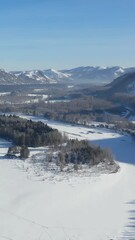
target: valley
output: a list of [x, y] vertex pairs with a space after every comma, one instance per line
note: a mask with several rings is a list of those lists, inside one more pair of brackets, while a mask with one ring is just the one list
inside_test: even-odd
[[0, 137], [0, 240], [135, 240], [135, 43], [135, 0], [114, 1], [102, 0], [70, 0], [66, 1], [60, 0], [54, 1], [44, 0], [1, 0], [0, 5]]
[[[7, 84], [1, 85], [0, 94], [0, 112], [5, 116], [16, 115], [26, 120], [43, 123], [54, 129], [56, 129], [67, 138], [76, 141], [82, 141], [87, 140], [92, 147], [96, 145], [95, 149], [108, 149], [111, 155], [115, 161], [116, 165], [111, 164], [107, 161], [96, 164], [88, 168], [87, 164], [78, 165], [71, 163], [62, 167], [58, 164], [52, 161], [46, 163], [46, 156], [50, 157], [50, 147], [46, 146], [29, 146], [30, 156], [24, 160], [5, 156], [8, 150], [14, 143], [10, 141], [0, 140], [0, 174], [1, 178], [0, 187], [1, 190], [0, 207], [1, 218], [0, 223], [0, 239], [21, 240], [25, 239], [34, 240], [40, 240], [44, 239], [53, 240], [113, 240], [134, 240], [135, 231], [134, 214], [135, 186], [134, 182], [135, 160], [135, 127], [134, 123], [135, 109], [135, 98], [133, 89], [134, 85], [134, 73], [130, 73], [120, 76], [111, 83], [111, 77], [107, 85], [95, 84], [95, 79], [83, 82], [79, 80], [78, 84], [75, 84], [73, 79], [68, 80], [72, 73], [75, 76], [72, 70], [67, 72], [63, 70], [58, 81], [58, 72], [53, 71], [53, 74], [57, 75], [57, 81], [48, 82], [48, 78], [54, 78], [49, 69], [47, 78], [43, 80], [43, 73], [35, 71], [33, 73], [25, 72], [25, 82], [18, 84]], [[56, 160], [57, 151], [63, 148], [59, 146], [59, 148], [53, 149], [52, 159]], [[16, 74], [16, 81], [22, 74], [21, 72], [9, 73]], [[32, 83], [26, 84], [27, 79], [33, 77]], [[36, 79], [38, 74], [42, 77], [42, 81]], [[131, 87], [131, 82], [133, 87], [130, 93], [128, 83]], [[119, 87], [123, 85], [123, 80], [125, 83], [124, 88]], [[122, 75], [125, 72], [120, 71]]]
[[[135, 150], [134, 143], [129, 135], [124, 136], [119, 133], [101, 128], [97, 129], [87, 128], [79, 126], [74, 126], [53, 121], [47, 121], [50, 126], [58, 129], [67, 133], [71, 138], [86, 139], [93, 141], [103, 147], [110, 147], [113, 151], [115, 158], [120, 166], [120, 170], [116, 173], [110, 174], [101, 173], [94, 168], [89, 177], [84, 175], [71, 175], [63, 177], [59, 175], [59, 177], [51, 176], [42, 173], [38, 165], [35, 173], [33, 167], [28, 161], [12, 160], [5, 159], [4, 155], [7, 151], [7, 148], [11, 143], [0, 141], [0, 172], [1, 180], [0, 187], [1, 191], [0, 206], [1, 217], [0, 224], [0, 239], [6, 239], [21, 240], [25, 238], [32, 240], [35, 239], [51, 239], [60, 240], [73, 239], [87, 240], [91, 238], [94, 240], [127, 239], [134, 239], [135, 232], [133, 226], [134, 220], [129, 219], [133, 217], [134, 207], [133, 201], [135, 197], [134, 170], [135, 172], [134, 159]], [[46, 122], [46, 120], [30, 116], [31, 120]], [[37, 153], [45, 150], [43, 149], [35, 149], [35, 153], [31, 148], [31, 154]], [[23, 116], [25, 119], [29, 116]], [[104, 215], [104, 221], [101, 220]]]

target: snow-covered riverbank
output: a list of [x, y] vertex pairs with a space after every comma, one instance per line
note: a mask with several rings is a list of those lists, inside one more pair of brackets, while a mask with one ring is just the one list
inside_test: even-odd
[[8, 161], [1, 158], [8, 148], [8, 143], [2, 144], [0, 166], [0, 217], [0, 239], [21, 240], [27, 239], [32, 240], [91, 240], [105, 240], [134, 239], [135, 233], [134, 229], [128, 225], [134, 225], [134, 220], [129, 219], [133, 215], [130, 211], [134, 210], [134, 204], [131, 204], [131, 201], [135, 200], [135, 183], [134, 179], [135, 173], [135, 166], [130, 163], [135, 163], [135, 144], [129, 136], [124, 136], [106, 129], [92, 129], [79, 126], [72, 126], [67, 124], [63, 124], [50, 121], [49, 125], [67, 133], [71, 137], [91, 140], [100, 145], [106, 147], [111, 147], [117, 160], [120, 160], [120, 171], [115, 174], [105, 174], [98, 176], [92, 176], [88, 179], [79, 178], [75, 181], [49, 182], [32, 180], [24, 169], [19, 169], [13, 160]]

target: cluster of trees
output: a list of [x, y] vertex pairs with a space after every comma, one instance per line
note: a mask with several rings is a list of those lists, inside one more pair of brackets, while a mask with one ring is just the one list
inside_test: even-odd
[[[91, 121], [98, 121], [102, 122], [106, 121], [109, 122], [122, 121], [121, 115], [124, 111], [127, 105], [133, 108], [133, 110], [134, 111], [135, 111], [134, 107], [133, 107], [135, 102], [135, 97], [127, 94], [122, 94], [118, 93], [113, 96], [110, 96], [109, 101], [104, 99], [99, 98], [91, 96], [79, 97], [81, 98], [75, 99], [70, 100], [72, 101], [66, 102], [55, 102], [51, 103], [51, 102], [40, 101], [36, 103], [18, 104], [11, 104], [5, 103], [4, 105], [0, 105], [0, 110], [4, 112], [20, 112], [20, 108], [23, 113], [33, 115], [43, 115], [47, 118], [66, 122], [75, 123], [86, 124], [90, 122]], [[104, 113], [108, 112], [109, 114], [108, 116]]]
[[65, 172], [69, 172], [75, 170], [75, 171], [80, 170], [84, 168], [87, 169], [91, 167], [100, 163], [102, 163], [101, 168], [108, 170], [112, 172], [116, 172], [120, 168], [119, 167], [115, 162], [112, 153], [109, 149], [102, 149], [98, 146], [92, 145], [87, 141], [85, 140], [79, 141], [76, 139], [72, 139], [74, 140], [69, 140], [65, 143], [67, 144], [57, 146], [57, 148], [50, 148], [45, 152], [45, 156], [44, 154], [36, 155], [31, 158], [32, 163], [37, 163], [42, 165], [46, 171], [54, 171], [55, 173], [58, 171]]
[[27, 146], [20, 146], [22, 147], [18, 146], [14, 145], [16, 146], [9, 147], [8, 151], [6, 155], [7, 156], [5, 157], [12, 158], [19, 156], [19, 157], [24, 159], [29, 157], [30, 152]]
[[[116, 124], [116, 128], [133, 130], [134, 126], [127, 121], [124, 120], [127, 118], [122, 117], [124, 112], [126, 112], [126, 106], [130, 107], [129, 113], [127, 117], [135, 114], [135, 96], [133, 95], [122, 93], [117, 93], [112, 96], [112, 94], [107, 100], [91, 96], [84, 96], [77, 99], [73, 99], [68, 102], [53, 102], [55, 103], [41, 101], [37, 103], [21, 104], [8, 104], [0, 105], [0, 110], [2, 111], [11, 112], [9, 111], [16, 112], [21, 111], [26, 114], [35, 115], [42, 115], [46, 118], [61, 121], [72, 123], [77, 123], [81, 124], [86, 125], [90, 123], [90, 121], [105, 122]], [[28, 139], [28, 136], [26, 142], [23, 135], [19, 141], [19, 144], [27, 144], [27, 145], [31, 144]], [[40, 146], [43, 142], [41, 136], [37, 137]], [[52, 141], [52, 136], [49, 136], [50, 144]], [[33, 147], [38, 143], [32, 143]], [[53, 96], [54, 96], [56, 88], [53, 91]], [[58, 133], [53, 134], [56, 136]], [[122, 127], [126, 125], [126, 127]], [[52, 133], [48, 135], [52, 135]], [[33, 138], [33, 142], [35, 141]]]
[[61, 133], [58, 132], [58, 130], [50, 128], [48, 125], [41, 122], [34, 122], [30, 120], [22, 119], [16, 116], [12, 115], [8, 116], [4, 115], [0, 115], [0, 136], [6, 139], [11, 140], [12, 140], [15, 145], [22, 146], [36, 147], [46, 145], [50, 145], [62, 143], [63, 138]]
[[[76, 123], [80, 121], [82, 123], [92, 120], [95, 120], [100, 121], [104, 120], [104, 111], [109, 109], [112, 108], [112, 103], [108, 101], [100, 99], [97, 98], [92, 96], [87, 96], [89, 97], [85, 97], [76, 99], [69, 100], [69, 102], [52, 102], [54, 103], [41, 101], [36, 103], [23, 104], [19, 105], [20, 104], [14, 105], [5, 105], [5, 111], [13, 111], [15, 112], [20, 111], [20, 107], [21, 111], [27, 114], [38, 115], [43, 115], [48, 118], [58, 120], [70, 122], [76, 122]], [[3, 107], [1, 105], [1, 110], [4, 111]]]
[[112, 96], [111, 96], [110, 100], [113, 102], [118, 104], [118, 103], [122, 105], [123, 106], [128, 106], [134, 110], [135, 110], [135, 96], [134, 94], [122, 93], [116, 93]]
[[[60, 167], [60, 170], [63, 171], [64, 167], [69, 164], [71, 163], [74, 164], [74, 169], [77, 170], [80, 165], [87, 164], [89, 167], [95, 165], [99, 164], [100, 162], [104, 162], [108, 164], [114, 164], [113, 156], [110, 150], [108, 149], [102, 149], [98, 146], [91, 145], [85, 140], [79, 141], [76, 139], [72, 139], [74, 140], [68, 140], [66, 146], [61, 146], [60, 150], [58, 154], [58, 158], [57, 163]], [[49, 159], [50, 161], [50, 157], [49, 155]]]
[[[9, 105], [14, 104], [12, 105], [16, 104], [14, 105], [18, 104], [16, 105], [20, 104], [21, 105], [26, 102], [27, 103], [34, 101], [36, 98], [33, 96], [29, 96], [25, 94], [17, 92], [12, 92], [9, 94], [1, 95], [0, 98], [1, 105], [2, 103], [5, 104], [11, 104]], [[38, 97], [40, 101], [41, 98], [42, 97]]]
[[103, 121], [105, 120], [105, 116], [104, 111], [109, 109], [113, 107], [113, 106], [111, 103], [111, 102], [95, 98], [95, 97], [90, 96], [88, 97], [77, 99], [75, 99], [69, 102], [53, 103], [46, 103], [44, 107], [44, 116], [47, 118], [73, 123], [77, 123], [86, 124], [91, 121]]

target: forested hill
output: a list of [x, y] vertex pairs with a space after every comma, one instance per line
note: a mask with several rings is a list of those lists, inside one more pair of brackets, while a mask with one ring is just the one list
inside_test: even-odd
[[45, 145], [58, 144], [62, 142], [62, 135], [55, 129], [53, 129], [46, 124], [42, 123], [41, 121], [37, 122], [33, 122], [32, 120], [26, 120], [14, 115], [7, 116], [5, 115], [0, 115], [0, 137], [10, 140], [15, 144], [19, 146], [25, 145], [30, 147], [36, 147]]

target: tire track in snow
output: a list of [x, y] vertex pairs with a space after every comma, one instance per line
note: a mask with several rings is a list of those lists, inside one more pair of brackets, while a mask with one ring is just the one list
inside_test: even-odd
[[[38, 223], [34, 221], [21, 216], [15, 214], [3, 209], [0, 209], [1, 212], [8, 214], [15, 217], [20, 220], [22, 220], [29, 223], [33, 224], [44, 229], [44, 231], [48, 236], [50, 240], [54, 240], [51, 236], [49, 232], [48, 233], [47, 228], [49, 231], [49, 227], [46, 226], [42, 224]], [[15, 239], [9, 238], [5, 236], [0, 235], [0, 237], [3, 237], [1, 238], [9, 240], [13, 240]]]
[[30, 219], [28, 219], [19, 215], [13, 213], [3, 209], [0, 209], [0, 211], [8, 214], [22, 220], [26, 222], [34, 224], [43, 228], [48, 229], [48, 227], [39, 223], [36, 222]]
[[0, 238], [10, 240], [14, 240], [14, 239], [7, 237], [3, 235], [0, 235]]
[[[24, 217], [18, 215], [6, 210], [2, 209], [0, 209], [0, 212], [2, 212], [12, 216], [18, 219], [19, 220], [21, 220], [35, 225], [42, 228], [43, 230], [42, 234], [41, 232], [39, 239], [43, 233], [43, 232], [48, 235], [48, 236], [50, 240], [54, 240], [54, 239], [49, 232], [49, 230], [54, 229], [56, 229], [62, 231], [64, 233], [65, 239], [70, 240], [72, 240], [72, 238], [68, 232], [67, 234], [67, 229], [70, 230], [77, 230], [79, 229], [80, 231], [80, 228], [65, 227], [63, 226], [46, 226], [42, 224], [36, 222], [30, 219], [28, 219]], [[9, 240], [15, 240], [15, 239], [7, 237], [3, 235], [0, 235], [1, 238]]]

